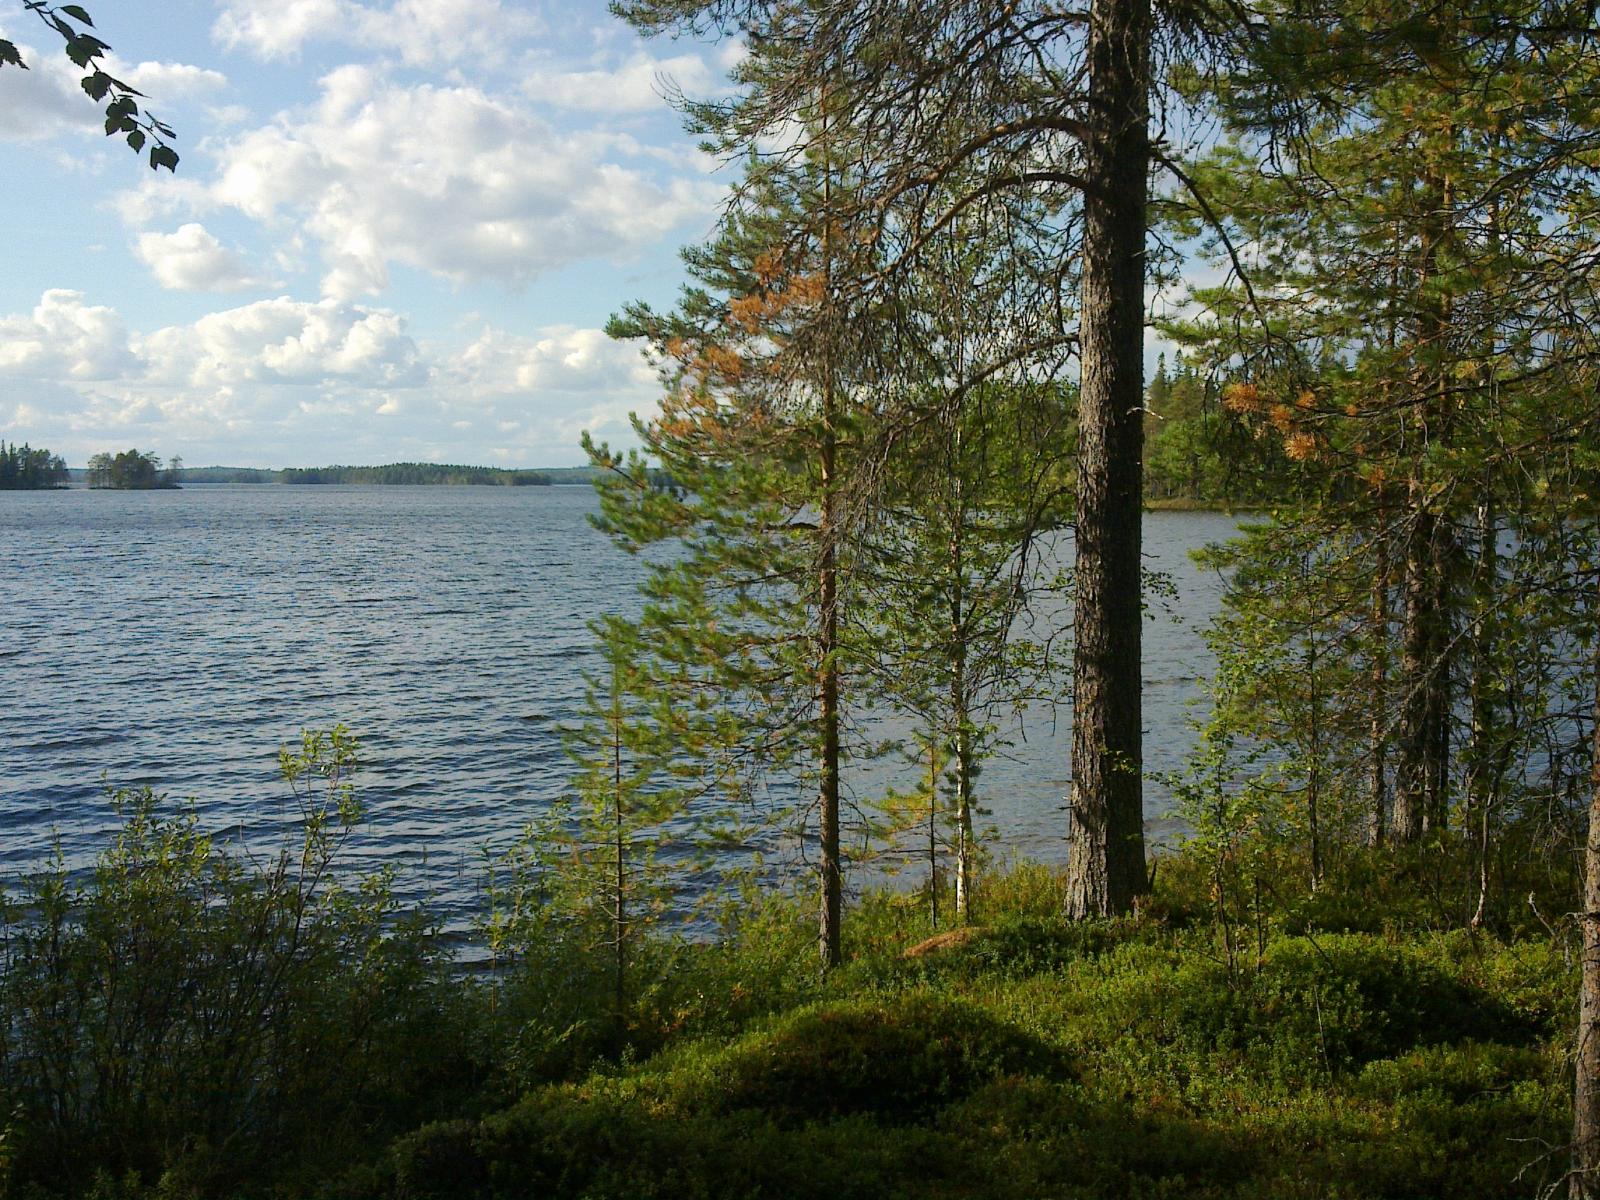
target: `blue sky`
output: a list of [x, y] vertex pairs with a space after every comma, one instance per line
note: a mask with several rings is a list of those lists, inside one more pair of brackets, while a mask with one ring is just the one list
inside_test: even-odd
[[603, 338], [604, 319], [632, 298], [668, 304], [681, 283], [677, 248], [710, 232], [728, 176], [700, 153], [661, 94], [668, 79], [697, 96], [721, 91], [739, 46], [642, 41], [595, 0], [83, 0], [115, 55], [109, 70], [147, 93], [149, 108], [178, 131], [178, 174], [154, 174], [120, 142], [108, 140], [58, 41], [14, 0], [0, 0], [0, 34], [22, 46], [32, 71], [0, 70], [0, 216], [7, 234], [0, 283], [0, 438], [47, 446], [79, 465], [95, 452], [135, 446], [191, 463], [272, 466], [421, 459], [528, 466], [578, 463], [581, 431], [623, 441], [628, 412], [651, 408], [655, 380], [636, 349]]

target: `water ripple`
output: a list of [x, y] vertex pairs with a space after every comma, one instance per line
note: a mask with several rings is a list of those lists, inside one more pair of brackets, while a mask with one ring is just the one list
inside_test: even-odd
[[[105, 788], [144, 785], [197, 802], [206, 826], [243, 837], [263, 853], [292, 824], [296, 810], [276, 776], [276, 747], [306, 728], [345, 722], [362, 737], [371, 765], [361, 777], [372, 820], [348, 845], [354, 867], [399, 866], [405, 895], [439, 905], [452, 929], [465, 929], [481, 901], [482, 848], [504, 846], [566, 783], [561, 729], [578, 715], [592, 645], [587, 623], [604, 612], [633, 610], [640, 560], [617, 551], [586, 522], [596, 503], [589, 489], [195, 487], [159, 497], [116, 492], [0, 493], [0, 534], [15, 568], [0, 575], [0, 881], [40, 864], [58, 842], [69, 863], [85, 865], [116, 823]], [[1216, 581], [1188, 566], [1186, 549], [1232, 531], [1228, 518], [1164, 513], [1147, 519], [1147, 553], [1183, 587], [1185, 624], [1162, 617], [1145, 626], [1150, 770], [1174, 770], [1188, 742], [1185, 705], [1207, 665], [1197, 631], [1215, 607]], [[1070, 742], [1070, 721], [1032, 712], [1025, 743], [984, 772], [984, 800], [1007, 845], [1052, 860], [1062, 856], [1061, 780]], [[881, 765], [855, 774], [855, 791], [869, 792], [893, 780], [897, 769]], [[1170, 832], [1166, 795], [1151, 785], [1152, 832]]]

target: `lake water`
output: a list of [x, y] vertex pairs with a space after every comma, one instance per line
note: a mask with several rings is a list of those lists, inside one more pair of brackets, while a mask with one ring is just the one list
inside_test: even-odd
[[[193, 486], [177, 492], [0, 492], [0, 804], [0, 878], [41, 862], [57, 837], [70, 863], [87, 863], [115, 824], [104, 786], [141, 786], [197, 801], [205, 826], [257, 839], [272, 836], [293, 810], [276, 772], [277, 747], [304, 728], [344, 722], [361, 737], [369, 764], [360, 779], [370, 818], [347, 849], [355, 868], [396, 865], [407, 897], [426, 897], [460, 929], [478, 906], [483, 848], [505, 846], [568, 778], [558, 727], [578, 712], [591, 648], [586, 622], [603, 612], [631, 610], [639, 566], [586, 522], [597, 503], [590, 488]], [[1171, 573], [1179, 595], [1175, 611], [1155, 608], [1145, 630], [1146, 769], [1154, 775], [1178, 769], [1188, 748], [1196, 677], [1209, 668], [1200, 633], [1219, 603], [1220, 581], [1189, 563], [1188, 550], [1233, 533], [1235, 519], [1217, 514], [1160, 513], [1145, 517], [1147, 566]], [[1017, 745], [983, 772], [981, 796], [1005, 850], [1061, 862], [1070, 731], [1066, 710], [1030, 712]], [[1173, 836], [1168, 792], [1154, 779], [1145, 790], [1151, 837]]]

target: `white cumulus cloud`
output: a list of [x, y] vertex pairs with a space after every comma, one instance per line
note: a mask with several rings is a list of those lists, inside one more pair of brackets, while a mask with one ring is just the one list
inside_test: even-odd
[[[59, 44], [39, 46], [18, 43], [28, 70], [0, 69], [0, 141], [36, 141], [68, 132], [103, 134], [103, 107], [85, 95], [80, 82], [85, 73], [64, 57]], [[103, 69], [147, 95], [151, 104], [175, 101], [225, 89], [227, 77], [214, 70], [178, 63], [146, 62], [130, 65], [111, 53], [103, 59]]]
[[429, 372], [400, 315], [333, 300], [308, 302], [282, 297], [205, 315], [193, 324], [162, 329], [146, 337], [141, 345], [153, 377], [175, 386], [197, 388], [235, 387], [243, 384], [318, 385], [334, 382], [377, 388], [415, 386], [425, 381]]
[[82, 292], [63, 289], [47, 290], [31, 313], [0, 317], [0, 377], [40, 380], [104, 381], [122, 378], [136, 372], [139, 364], [122, 317], [109, 307], [88, 305]]
[[164, 289], [188, 291], [236, 292], [274, 286], [271, 282], [252, 273], [242, 256], [226, 247], [200, 223], [187, 223], [170, 234], [151, 231], [139, 235], [135, 247], [137, 255], [151, 270], [156, 280]]
[[599, 329], [555, 326], [532, 338], [487, 328], [453, 360], [452, 367], [458, 374], [475, 379], [482, 388], [506, 391], [541, 392], [604, 389], [654, 389], [657, 378], [635, 345], [615, 341]]
[[394, 0], [390, 3], [363, 3], [352, 0], [219, 0], [220, 13], [213, 27], [213, 36], [227, 48], [241, 48], [265, 59], [293, 58], [310, 42], [329, 41], [385, 53], [409, 65], [422, 66], [460, 62], [495, 63], [504, 59], [509, 44], [540, 31], [541, 23], [520, 4], [504, 4], [499, 0]]
[[227, 88], [227, 77], [219, 71], [188, 64], [148, 61], [129, 67], [121, 67], [113, 58], [107, 58], [107, 70], [147, 96], [154, 103], [184, 99], [211, 94]]
[[43, 53], [35, 46], [19, 43], [19, 50], [30, 69], [23, 72], [10, 67], [0, 70], [0, 141], [30, 141], [51, 137], [68, 130], [88, 130], [103, 121], [100, 111], [80, 88], [81, 73], [56, 50]]
[[346, 65], [323, 77], [318, 105], [217, 146], [218, 173], [212, 181], [152, 179], [122, 201], [123, 216], [137, 225], [164, 211], [232, 207], [255, 220], [303, 235], [323, 260], [323, 294], [343, 300], [384, 290], [393, 264], [422, 269], [457, 283], [492, 281], [516, 286], [587, 257], [623, 262], [696, 217], [708, 222], [722, 188], [699, 173], [662, 178], [652, 164], [602, 132], [560, 132], [526, 109], [467, 86], [397, 86], [373, 68]]
[[283, 297], [246, 304], [143, 335], [130, 334], [118, 313], [70, 291], [51, 291], [30, 312], [0, 317], [0, 424], [79, 463], [108, 446], [140, 445], [196, 463], [272, 466], [413, 459], [556, 466], [576, 462], [582, 432], [627, 444], [629, 411], [651, 412], [658, 388], [653, 373], [630, 345], [614, 343], [595, 327], [558, 326], [520, 333], [482, 326], [451, 345], [418, 344], [399, 313], [336, 300], [306, 301]]
[[705, 93], [720, 84], [722, 72], [709, 66], [700, 56], [688, 54], [659, 59], [638, 51], [620, 65], [587, 69], [561, 68], [535, 69], [523, 84], [523, 90], [530, 99], [563, 108], [615, 113], [664, 110], [667, 99], [679, 90], [688, 95]]

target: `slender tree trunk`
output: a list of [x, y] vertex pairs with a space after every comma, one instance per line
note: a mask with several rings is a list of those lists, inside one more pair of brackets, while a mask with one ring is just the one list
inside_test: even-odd
[[954, 502], [949, 546], [952, 588], [951, 603], [951, 710], [955, 720], [955, 757], [956, 779], [955, 816], [957, 841], [956, 894], [956, 917], [959, 925], [970, 922], [974, 851], [972, 823], [972, 745], [968, 696], [963, 542], [962, 537], [966, 516], [960, 473], [958, 466], [954, 474]]
[[[1392, 696], [1389, 675], [1392, 663], [1390, 636], [1392, 570], [1390, 524], [1390, 494], [1380, 480], [1376, 490], [1376, 559], [1372, 598], [1373, 646], [1371, 669], [1371, 713], [1369, 725], [1369, 803], [1366, 839], [1368, 847], [1381, 847], [1386, 837], [1389, 797], [1387, 775]], [[1406, 241], [1398, 220], [1392, 231], [1393, 254], [1390, 265], [1389, 292], [1399, 296], [1406, 255]], [[1397, 316], [1391, 315], [1386, 332], [1387, 347], [1392, 354], [1399, 344], [1400, 324]], [[1382, 411], [1390, 411], [1392, 404], [1392, 381], [1386, 377], [1381, 384]], [[1394, 819], [1398, 825], [1400, 813], [1397, 806]]]
[[1310, 630], [1307, 636], [1307, 673], [1310, 705], [1308, 739], [1307, 810], [1310, 859], [1310, 886], [1313, 893], [1321, 886], [1324, 870], [1320, 824], [1322, 765], [1322, 698], [1317, 676], [1319, 654], [1315, 638], [1315, 630]]
[[1430, 748], [1424, 823], [1425, 832], [1443, 832], [1447, 827], [1450, 807], [1451, 719], [1453, 704], [1453, 662], [1452, 637], [1455, 608], [1453, 582], [1458, 564], [1459, 544], [1448, 522], [1440, 519], [1435, 525], [1434, 558], [1432, 571], [1433, 615], [1429, 631], [1433, 640], [1430, 656], [1432, 667], [1428, 677], [1428, 735]]
[[1151, 19], [1150, 0], [1092, 0], [1090, 18], [1089, 91], [1080, 337], [1081, 372], [1077, 485], [1074, 704], [1066, 913], [1078, 918], [1125, 912], [1148, 887], [1143, 838], [1141, 719], [1141, 509], [1145, 252], [1148, 175], [1148, 65]]
[[956, 803], [957, 847], [956, 912], [958, 924], [967, 924], [971, 918], [975, 849], [972, 819], [972, 794], [971, 785], [972, 755], [966, 715], [963, 711], [957, 735], [956, 752], [957, 790]]
[[[1582, 944], [1582, 970], [1580, 990], [1580, 1014], [1577, 1032], [1572, 1171], [1568, 1189], [1571, 1200], [1595, 1200], [1600, 1197], [1600, 643], [1594, 654], [1594, 719], [1590, 798], [1584, 860], [1583, 910], [1580, 916]], [[1594, 611], [1600, 615], [1600, 574], [1595, 583]]]
[[[1473, 675], [1471, 683], [1471, 723], [1468, 753], [1468, 808], [1476, 815], [1478, 827], [1478, 897], [1470, 928], [1481, 928], [1486, 918], [1490, 886], [1491, 827], [1504, 774], [1501, 746], [1509, 742], [1497, 726], [1505, 713], [1496, 714], [1490, 687], [1491, 655], [1499, 636], [1498, 600], [1499, 590], [1498, 516], [1492, 482], [1485, 478], [1483, 497], [1478, 506], [1478, 552], [1474, 575], [1474, 601], [1478, 612], [1473, 641]], [[1483, 348], [1490, 376], [1485, 400], [1498, 409], [1499, 390], [1495, 364], [1499, 334], [1492, 324]], [[1487, 244], [1494, 257], [1503, 253], [1499, 194], [1489, 203]], [[1489, 156], [1493, 172], [1499, 173], [1502, 130], [1496, 123]]]
[[627, 910], [626, 905], [626, 866], [624, 828], [622, 771], [622, 725], [621, 696], [619, 691], [615, 698], [612, 723], [613, 743], [613, 781], [615, 852], [615, 904], [614, 909], [615, 939], [615, 1011], [620, 1035], [624, 1018], [626, 999]]
[[1371, 710], [1369, 720], [1369, 774], [1368, 805], [1365, 838], [1368, 847], [1381, 847], [1385, 836], [1388, 795], [1386, 769], [1388, 687], [1389, 561], [1386, 510], [1380, 493], [1375, 553], [1376, 559], [1371, 604], [1373, 643], [1370, 667]]
[[1407, 487], [1409, 518], [1403, 574], [1402, 686], [1404, 690], [1399, 719], [1393, 831], [1397, 841], [1411, 844], [1441, 822], [1441, 790], [1445, 779], [1439, 756], [1448, 749], [1448, 702], [1444, 694], [1449, 673], [1440, 658], [1448, 642], [1441, 634], [1447, 590], [1442, 578], [1441, 519], [1428, 492], [1423, 460], [1430, 443], [1441, 437], [1449, 312], [1434, 283], [1449, 222], [1450, 189], [1447, 181], [1430, 169], [1424, 180], [1426, 200], [1418, 272], [1423, 290], [1418, 317], [1419, 396], [1411, 419], [1410, 474]]
[[827, 971], [841, 962], [842, 870], [840, 855], [840, 725], [839, 702], [837, 556], [835, 543], [837, 522], [835, 487], [836, 454], [831, 384], [826, 387], [822, 463], [822, 497], [819, 535], [821, 540], [820, 589], [820, 708], [821, 760], [819, 805], [820, 895], [819, 947], [822, 970]]
[[[823, 362], [819, 537], [820, 546], [819, 585], [820, 624], [819, 651], [820, 792], [819, 797], [820, 904], [819, 941], [821, 968], [825, 973], [841, 962], [842, 868], [840, 853], [840, 749], [837, 534], [837, 403], [833, 336], [831, 162], [823, 161], [823, 233], [824, 315], [827, 361]], [[821, 98], [823, 152], [828, 153], [828, 98], [825, 86]]]
[[1485, 920], [1489, 891], [1491, 824], [1499, 788], [1495, 730], [1496, 718], [1490, 696], [1489, 674], [1491, 667], [1498, 576], [1497, 518], [1493, 499], [1484, 499], [1478, 506], [1478, 555], [1475, 567], [1475, 603], [1479, 609], [1473, 646], [1470, 730], [1466, 753], [1468, 809], [1476, 826], [1478, 869], [1478, 899], [1470, 927], [1479, 928]]
[[1412, 510], [1404, 563], [1401, 665], [1402, 694], [1398, 726], [1398, 749], [1394, 792], [1393, 835], [1397, 842], [1414, 843], [1422, 838], [1427, 807], [1432, 755], [1432, 652], [1436, 642], [1431, 631], [1435, 594], [1431, 579], [1434, 514], [1417, 497], [1418, 487], [1412, 486]]
[[[1433, 639], [1429, 680], [1429, 734], [1431, 750], [1424, 822], [1426, 832], [1444, 832], [1449, 818], [1453, 655], [1452, 629], [1455, 606], [1453, 583], [1460, 547], [1449, 519], [1442, 513], [1433, 528], [1433, 615], [1429, 631]], [[1453, 297], [1446, 287], [1433, 304], [1435, 360], [1432, 372], [1435, 397], [1431, 410], [1439, 440], [1448, 445], [1452, 404], [1450, 394], [1452, 389], [1450, 340], [1454, 317]], [[1439, 178], [1436, 246], [1429, 274], [1442, 274], [1439, 254], [1448, 250], [1455, 237], [1454, 222], [1455, 183], [1447, 169]], [[1450, 12], [1444, 36], [1453, 44], [1458, 35]]]
[[937, 731], [930, 728], [928, 740], [929, 759], [927, 823], [928, 843], [930, 917], [931, 928], [936, 931], [939, 923], [938, 882], [938, 846], [937, 829], [939, 764]]

